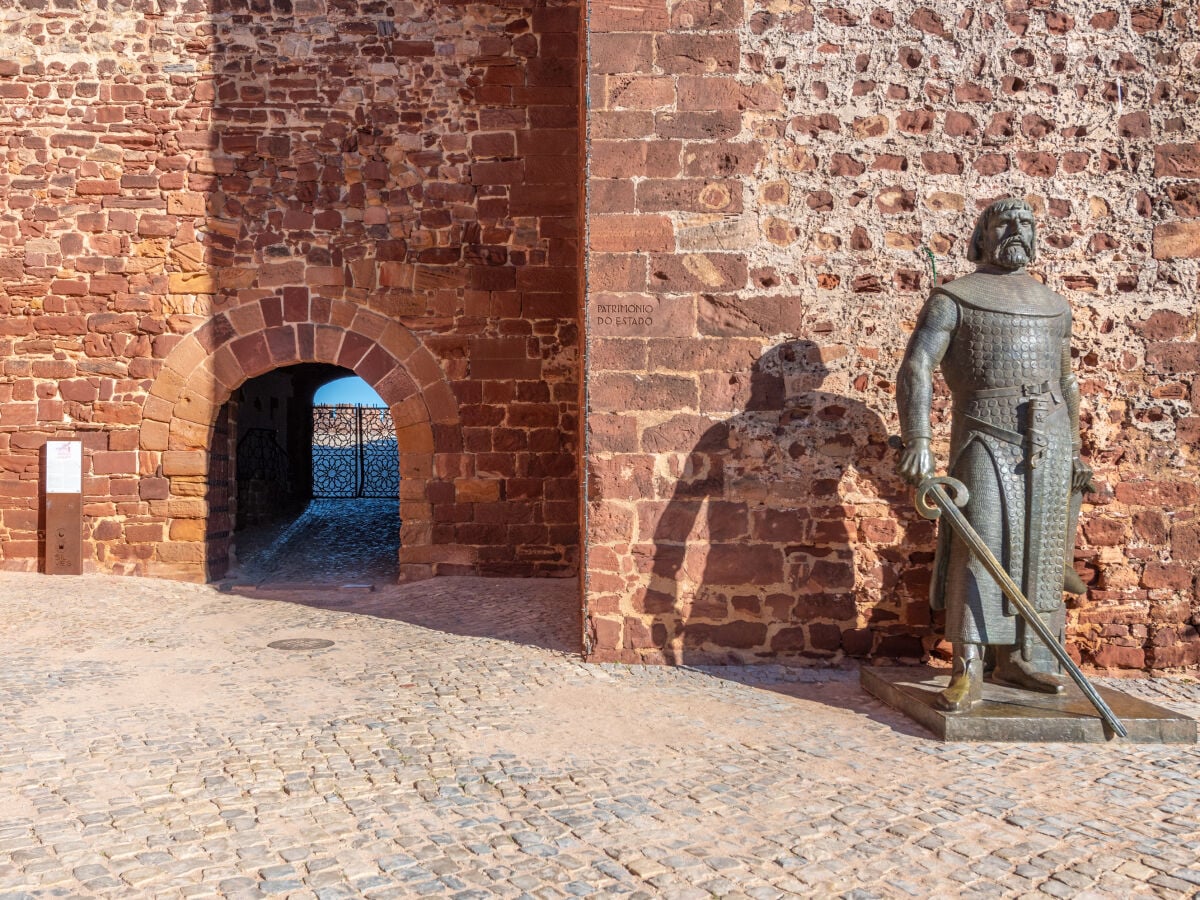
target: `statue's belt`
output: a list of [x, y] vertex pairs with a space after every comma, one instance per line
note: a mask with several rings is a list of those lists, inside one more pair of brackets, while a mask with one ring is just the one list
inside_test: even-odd
[[1027, 439], [1024, 435], [992, 424], [971, 416], [964, 416], [964, 424], [968, 430], [988, 435], [1004, 442], [1019, 446], [1025, 446]]
[[977, 399], [1017, 396], [1032, 397], [1042, 397], [1048, 394], [1053, 402], [1053, 407], [1037, 417], [1037, 422], [1031, 422], [1026, 434], [1004, 428], [970, 415], [963, 415], [962, 421], [967, 430], [985, 434], [1007, 443], [1026, 448], [1033, 460], [1040, 460], [1047, 446], [1047, 440], [1039, 427], [1046, 419], [1066, 409], [1059, 391], [1047, 381], [1039, 384], [977, 390], [969, 393], [966, 397], [956, 398], [962, 405]]
[[1043, 395], [1049, 393], [1057, 404], [1063, 400], [1060, 391], [1053, 382], [1044, 381], [1039, 383], [973, 390], [964, 393], [963, 397], [956, 397], [956, 401], [960, 404], [979, 399], [987, 399], [1017, 396], [1030, 397]]

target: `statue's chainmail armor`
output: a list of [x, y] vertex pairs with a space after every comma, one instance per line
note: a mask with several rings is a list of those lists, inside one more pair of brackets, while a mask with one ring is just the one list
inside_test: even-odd
[[[999, 274], [978, 271], [934, 291], [924, 308], [901, 372], [897, 395], [904, 441], [929, 434], [932, 367], [940, 365], [954, 402], [948, 473], [965, 484], [971, 496], [964, 515], [1054, 629], [1060, 631], [1064, 561], [1074, 538], [1067, 534], [1073, 451], [1078, 439], [1078, 389], [1069, 368], [1070, 313], [1065, 300], [1023, 273]], [[993, 579], [949, 529], [941, 529], [931, 597], [934, 608], [947, 608], [946, 638], [955, 643], [1022, 644], [1024, 630]], [[1030, 507], [1039, 510], [1029, 522]], [[1026, 571], [1032, 559], [1037, 571]]]

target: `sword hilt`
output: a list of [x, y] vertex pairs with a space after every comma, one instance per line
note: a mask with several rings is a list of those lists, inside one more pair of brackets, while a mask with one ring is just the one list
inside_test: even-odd
[[938, 503], [930, 501], [930, 495], [935, 489], [940, 491], [946, 496], [958, 507], [963, 507], [968, 503], [970, 495], [968, 490], [964, 483], [950, 476], [933, 476], [922, 481], [917, 487], [914, 502], [915, 507], [921, 516], [930, 520], [935, 520], [941, 517], [943, 510]]

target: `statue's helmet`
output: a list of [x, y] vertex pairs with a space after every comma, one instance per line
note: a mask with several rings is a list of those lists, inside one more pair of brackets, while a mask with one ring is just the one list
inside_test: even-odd
[[[1013, 210], [1025, 210], [1033, 217], [1033, 210], [1024, 199], [1011, 197], [995, 201], [987, 206], [979, 215], [968, 247], [967, 258], [970, 263], [989, 262], [989, 248], [985, 248], [984, 244], [992, 219], [998, 214]], [[1029, 263], [1037, 259], [1037, 228], [1035, 220], [1032, 230], [1031, 246], [1029, 248]]]

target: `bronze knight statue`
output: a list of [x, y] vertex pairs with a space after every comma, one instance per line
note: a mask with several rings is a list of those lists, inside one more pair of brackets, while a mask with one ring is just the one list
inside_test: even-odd
[[[948, 474], [964, 484], [970, 495], [962, 514], [1017, 585], [1052, 634], [1061, 640], [1064, 628], [1063, 590], [1076, 576], [1071, 568], [1079, 494], [1091, 485], [1091, 469], [1080, 459], [1079, 390], [1070, 365], [1071, 312], [1065, 299], [1028, 275], [1025, 269], [1036, 257], [1036, 231], [1031, 208], [1020, 198], [994, 202], [980, 214], [967, 255], [977, 271], [934, 289], [921, 312], [898, 375], [897, 394], [903, 449], [898, 471], [914, 485], [934, 476], [930, 421], [933, 371], [940, 365], [953, 400]], [[946, 638], [954, 645], [951, 682], [936, 700], [941, 709], [956, 713], [970, 708], [981, 696], [986, 654], [991, 654], [993, 680], [1034, 691], [1057, 693], [1065, 688], [1057, 663], [1034, 639], [1032, 632], [979, 559], [953, 530], [942, 526], [939, 534], [931, 596], [933, 607], [946, 609]]]

